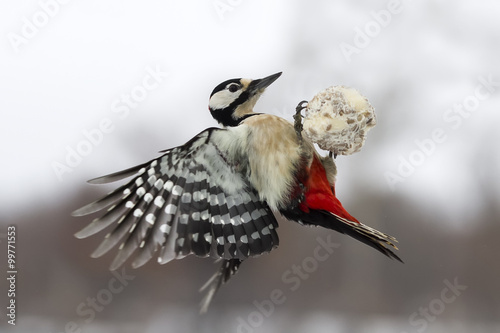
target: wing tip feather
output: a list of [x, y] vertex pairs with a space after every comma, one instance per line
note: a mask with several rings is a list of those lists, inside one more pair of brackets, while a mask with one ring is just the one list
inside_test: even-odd
[[90, 203], [73, 211], [70, 215], [74, 217], [79, 217], [88, 215], [93, 213], [97, 211], [98, 210], [92, 210], [91, 207], [93, 203]]

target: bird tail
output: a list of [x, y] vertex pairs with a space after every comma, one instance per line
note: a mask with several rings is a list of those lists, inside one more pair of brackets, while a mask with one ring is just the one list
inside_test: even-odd
[[390, 258], [403, 262], [392, 250], [398, 247], [394, 244], [398, 241], [393, 237], [361, 223], [346, 211], [336, 196], [334, 185], [330, 183], [326, 174], [325, 168], [318, 156], [314, 155], [313, 159], [310, 166], [305, 188], [307, 189], [304, 195], [304, 200], [298, 204], [295, 209], [281, 212], [285, 217], [305, 224], [322, 226], [350, 236], [379, 251]]
[[395, 237], [386, 234], [366, 225], [361, 223], [356, 220], [352, 221], [328, 211], [310, 209], [307, 213], [297, 210], [291, 212], [280, 211], [286, 218], [297, 221], [302, 224], [307, 225], [321, 226], [347, 235], [375, 249], [390, 258], [403, 262], [392, 250], [398, 250], [396, 245], [397, 241]]
[[332, 229], [350, 236], [359, 241], [377, 250], [390, 258], [403, 262], [392, 250], [398, 250], [396, 243], [398, 242], [395, 237], [391, 236], [359, 222], [358, 221], [354, 222], [338, 216], [332, 213], [324, 211], [319, 212], [324, 216], [325, 221], [329, 224], [322, 226]]

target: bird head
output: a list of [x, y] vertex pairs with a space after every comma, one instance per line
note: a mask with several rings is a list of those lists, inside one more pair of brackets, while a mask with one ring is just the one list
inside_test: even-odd
[[224, 126], [237, 126], [241, 121], [254, 113], [253, 108], [259, 98], [268, 86], [276, 80], [282, 73], [280, 72], [261, 79], [254, 80], [238, 78], [225, 81], [215, 87], [210, 96], [209, 103], [209, 109], [214, 119]]

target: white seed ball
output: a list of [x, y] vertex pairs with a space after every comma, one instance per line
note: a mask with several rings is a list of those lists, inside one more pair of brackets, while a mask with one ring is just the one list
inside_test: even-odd
[[367, 99], [356, 90], [352, 88], [341, 86], [332, 86], [318, 93], [308, 104], [305, 111], [305, 119], [303, 124], [303, 128], [305, 135], [322, 149], [330, 151], [336, 154], [347, 155], [354, 153], [360, 150], [364, 143], [366, 135], [369, 129], [376, 125], [376, 120], [374, 109], [370, 104]]

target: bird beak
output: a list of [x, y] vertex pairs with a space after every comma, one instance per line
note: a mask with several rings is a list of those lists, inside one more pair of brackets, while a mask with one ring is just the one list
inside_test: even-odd
[[260, 93], [277, 79], [281, 76], [282, 72], [281, 72], [274, 74], [261, 79], [253, 80], [250, 84], [250, 92], [253, 94]]

